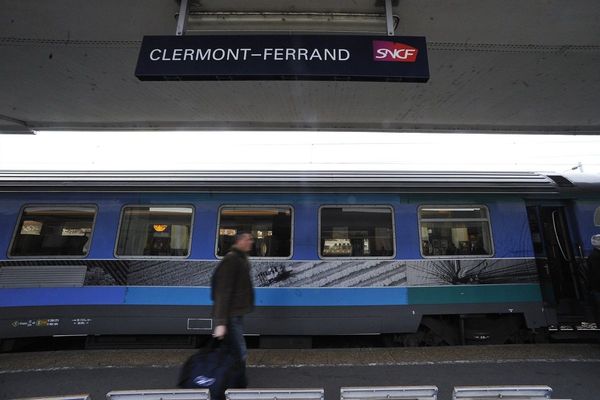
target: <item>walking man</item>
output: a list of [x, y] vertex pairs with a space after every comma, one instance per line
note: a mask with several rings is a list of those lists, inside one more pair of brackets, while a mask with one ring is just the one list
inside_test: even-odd
[[592, 235], [591, 242], [593, 249], [587, 260], [588, 266], [588, 273], [590, 292], [597, 326], [600, 326], [600, 234]]
[[250, 233], [237, 233], [235, 242], [231, 249], [225, 256], [215, 270], [212, 281], [213, 313], [214, 330], [213, 335], [216, 339], [224, 340], [224, 344], [238, 364], [239, 378], [236, 386], [244, 389], [247, 385], [246, 370], [247, 348], [243, 334], [244, 334], [243, 318], [245, 314], [250, 313], [254, 307], [254, 291], [250, 271], [250, 265], [247, 254], [253, 249], [254, 239]]

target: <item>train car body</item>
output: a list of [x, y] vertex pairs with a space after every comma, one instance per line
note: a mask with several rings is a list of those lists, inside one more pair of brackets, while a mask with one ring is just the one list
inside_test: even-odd
[[528, 329], [547, 327], [568, 319], [585, 320], [586, 288], [585, 258], [591, 250], [589, 238], [600, 231], [600, 179], [579, 180], [533, 174], [335, 173], [23, 173], [0, 173], [0, 338], [60, 335], [208, 334], [212, 330], [210, 287], [211, 274], [237, 231], [248, 230], [255, 234], [256, 247], [251, 258], [256, 297], [256, 310], [247, 317], [247, 333], [261, 335], [412, 334], [424, 324], [443, 337], [450, 338], [448, 318], [472, 316], [471, 333], [483, 339], [506, 326], [505, 319], [523, 321]]

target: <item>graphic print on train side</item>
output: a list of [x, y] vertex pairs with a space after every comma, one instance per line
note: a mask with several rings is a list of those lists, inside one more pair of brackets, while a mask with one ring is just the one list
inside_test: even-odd
[[[479, 259], [380, 260], [290, 261], [253, 261], [253, 283], [255, 287], [285, 288], [303, 288], [320, 287], [327, 288], [432, 286], [538, 283], [535, 260], [530, 258], [501, 259], [483, 258]], [[218, 261], [172, 260], [55, 260], [52, 267], [48, 267], [44, 261], [0, 261], [0, 267], [35, 266], [39, 268], [56, 270], [60, 264], [72, 266], [85, 265], [88, 273], [81, 277], [81, 286], [209, 286], [212, 273]]]

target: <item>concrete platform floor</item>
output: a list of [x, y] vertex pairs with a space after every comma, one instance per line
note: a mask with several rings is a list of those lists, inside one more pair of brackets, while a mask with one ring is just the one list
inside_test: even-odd
[[[465, 346], [461, 347], [411, 348], [372, 348], [285, 350], [250, 350], [248, 374], [251, 387], [259, 388], [324, 387], [326, 399], [339, 400], [339, 388], [344, 386], [437, 385], [440, 389], [440, 399], [450, 399], [452, 386], [467, 385], [517, 384], [550, 385], [554, 390], [554, 397], [587, 400], [600, 399], [600, 345], [580, 344], [546, 344], [540, 345]], [[13, 398], [81, 393], [90, 393], [93, 399], [101, 399], [111, 390], [174, 388], [181, 364], [194, 350], [91, 350], [0, 354], [0, 400]]]

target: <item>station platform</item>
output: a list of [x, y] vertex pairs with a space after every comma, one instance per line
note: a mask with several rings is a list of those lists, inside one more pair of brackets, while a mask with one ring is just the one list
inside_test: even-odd
[[[367, 348], [288, 350], [270, 350], [254, 349], [249, 351], [248, 372], [250, 388], [325, 388], [325, 399], [338, 399], [340, 387], [357, 386], [383, 386], [434, 385], [439, 386], [439, 399], [450, 399], [453, 386], [484, 385], [548, 385], [554, 389], [553, 398], [585, 399], [600, 399], [600, 344], [537, 344], [521, 345], [403, 348]], [[118, 390], [165, 389], [175, 387], [180, 366], [194, 350], [102, 350], [8, 353], [0, 355], [0, 400], [41, 396], [52, 396], [79, 393], [89, 393], [92, 399], [104, 399], [107, 392]]]

